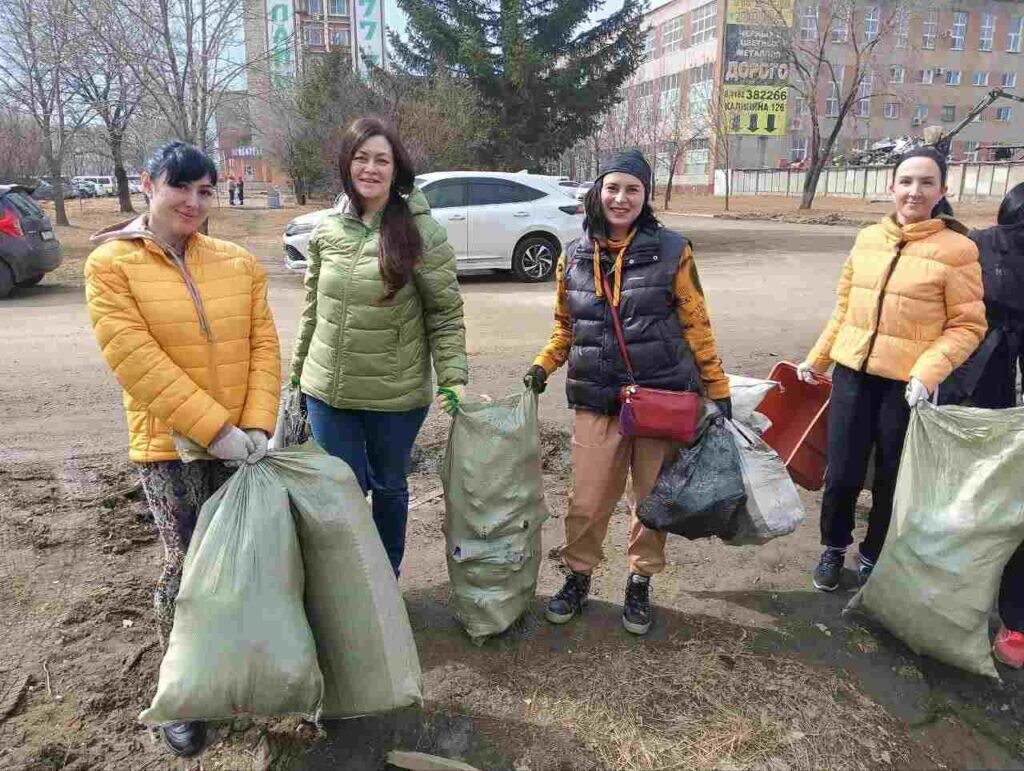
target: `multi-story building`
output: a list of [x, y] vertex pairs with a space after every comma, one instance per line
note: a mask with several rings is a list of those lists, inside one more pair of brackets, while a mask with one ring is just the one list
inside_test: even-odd
[[245, 0], [244, 48], [247, 64], [245, 91], [226, 101], [216, 116], [218, 129], [218, 145], [225, 173], [240, 175], [256, 183], [280, 184], [287, 181], [275, 153], [275, 137], [279, 132], [275, 94], [292, 89], [316, 59], [340, 50], [345, 57], [352, 57], [352, 0]]
[[[858, 94], [863, 97], [845, 120], [835, 152], [863, 149], [889, 137], [921, 135], [926, 125], [953, 126], [992, 88], [1024, 88], [1024, 2], [1001, 0], [950, 0], [900, 7], [889, 0], [859, 0], [847, 25], [834, 20], [827, 2], [795, 2], [789, 35], [808, 43], [827, 35], [824, 49], [838, 80], [822, 78], [815, 99], [823, 135], [831, 130], [840, 107], [843, 80], [855, 77], [857, 58], [853, 48], [877, 36], [878, 42]], [[672, 0], [647, 13], [644, 60], [628, 86], [624, 106], [609, 118], [609, 133], [616, 138], [615, 126], [647, 124], [633, 132], [631, 141], [658, 155], [658, 177], [665, 181], [670, 157], [675, 157], [674, 183], [697, 189], [710, 187], [714, 163], [724, 155], [717, 151], [728, 134], [727, 157], [733, 167], [767, 167], [802, 161], [808, 152], [810, 104], [791, 89], [776, 115], [767, 115], [774, 106], [761, 103], [760, 123], [752, 116], [749, 127], [718, 107], [726, 74], [726, 28], [730, 6], [749, 9], [756, 0]], [[951, 149], [955, 158], [969, 160], [1001, 160], [1011, 153], [1010, 147], [1024, 144], [1024, 104], [999, 99], [956, 136]], [[765, 0], [764, 4], [782, 9], [786, 0]], [[734, 56], [736, 41], [730, 38], [730, 56]]]

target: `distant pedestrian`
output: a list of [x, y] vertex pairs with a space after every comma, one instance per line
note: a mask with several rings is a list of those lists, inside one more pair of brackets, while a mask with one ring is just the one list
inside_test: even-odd
[[229, 205], [234, 206], [237, 186], [234, 176], [228, 174], [227, 180], [229, 196]]
[[236, 185], [238, 205], [240, 206], [244, 205], [244, 179], [240, 174], [237, 179]]
[[869, 459], [874, 449], [875, 465], [867, 533], [859, 548], [858, 580], [866, 583], [883, 548], [891, 518], [897, 474], [911, 409], [934, 394], [937, 387], [974, 352], [985, 334], [986, 324], [978, 250], [945, 202], [947, 167], [945, 158], [932, 148], [919, 148], [906, 153], [896, 164], [890, 188], [896, 210], [879, 223], [861, 230], [842, 271], [833, 316], [797, 372], [808, 383], [835, 362], [828, 419], [827, 466], [820, 524], [822, 545], [826, 547], [813, 574], [814, 587], [826, 592], [838, 588], [848, 546], [852, 543], [856, 504], [865, 480]]

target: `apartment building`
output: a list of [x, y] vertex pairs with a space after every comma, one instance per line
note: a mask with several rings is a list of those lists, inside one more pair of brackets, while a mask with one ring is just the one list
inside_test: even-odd
[[[809, 43], [826, 35], [825, 48], [840, 85], [824, 82], [815, 98], [824, 134], [832, 129], [844, 80], [856, 76], [854, 45], [878, 37], [870, 71], [860, 85], [861, 99], [846, 120], [835, 152], [865, 149], [883, 138], [921, 134], [925, 125], [955, 126], [993, 87], [1020, 93], [1024, 86], [1024, 1], [964, 0], [898, 6], [892, 2], [860, 0], [847, 24], [836, 22], [827, 2], [796, 2], [787, 18], [791, 35]], [[736, 26], [755, 0], [671, 0], [647, 13], [644, 60], [627, 88], [626, 106], [617, 113], [663, 126], [674, 121], [658, 108], [675, 109], [684, 130], [637, 131], [632, 139], [653, 154], [657, 148], [659, 179], [668, 178], [667, 158], [673, 145], [686, 145], [675, 167], [675, 183], [696, 189], [711, 185], [717, 138], [727, 133], [729, 161], [733, 167], [772, 167], [802, 161], [807, 153], [810, 106], [790, 89], [786, 105], [759, 104], [761, 120], [713, 115], [723, 87], [727, 102], [731, 86], [722, 61], [735, 68], [738, 32], [754, 31]], [[1024, 144], [1024, 104], [999, 99], [958, 134], [951, 148], [955, 159], [1000, 160], [1010, 156], [1013, 146]], [[774, 72], [770, 39], [753, 34], [750, 43], [738, 44], [742, 60], [745, 46]], [[788, 12], [783, 0], [777, 0], [770, 5]], [[758, 99], [770, 92], [755, 89]]]

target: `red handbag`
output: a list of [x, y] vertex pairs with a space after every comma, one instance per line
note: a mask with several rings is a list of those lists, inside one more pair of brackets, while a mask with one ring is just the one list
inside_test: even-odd
[[606, 277], [602, 276], [603, 289], [610, 308], [615, 332], [630, 383], [622, 387], [619, 394], [621, 408], [618, 421], [620, 435], [661, 439], [691, 445], [697, 440], [702, 400], [699, 393], [648, 388], [637, 384], [619, 318]]

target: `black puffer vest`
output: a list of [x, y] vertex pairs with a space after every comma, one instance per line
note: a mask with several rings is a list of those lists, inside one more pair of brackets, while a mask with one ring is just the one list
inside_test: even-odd
[[[659, 389], [700, 392], [702, 388], [698, 369], [692, 352], [682, 336], [682, 326], [678, 318], [674, 284], [681, 256], [688, 242], [683, 236], [660, 227], [641, 230], [635, 235], [623, 258], [619, 312], [624, 334], [638, 384]], [[564, 280], [573, 327], [573, 342], [568, 363], [567, 395], [570, 406], [610, 415], [619, 413], [618, 391], [630, 381], [619, 349], [607, 298], [596, 296], [593, 266], [593, 243], [588, 235], [567, 245]], [[602, 271], [607, 275], [613, 267], [610, 256], [602, 253]]]

